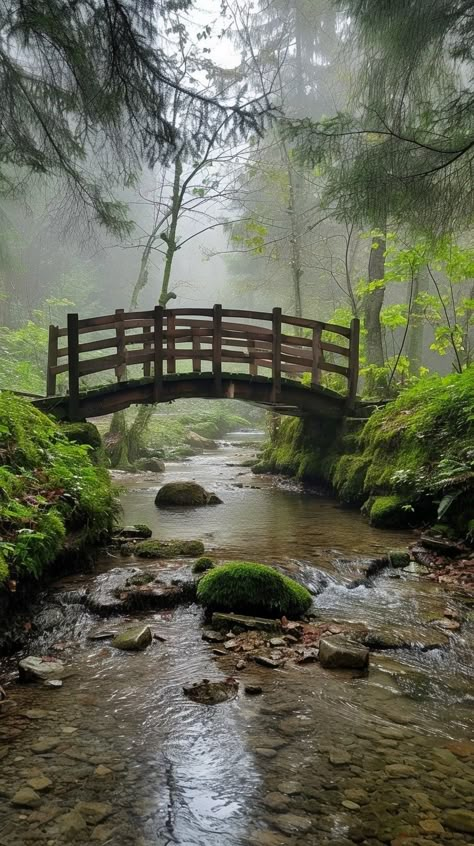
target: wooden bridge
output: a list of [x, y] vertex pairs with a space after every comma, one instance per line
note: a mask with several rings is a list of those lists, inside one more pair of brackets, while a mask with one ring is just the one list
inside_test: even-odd
[[[158, 306], [149, 311], [126, 312], [119, 310], [104, 316], [82, 319], [76, 314], [69, 314], [66, 328], [50, 326], [49, 339], [46, 397], [35, 401], [36, 405], [60, 418], [76, 420], [108, 414], [134, 404], [167, 402], [184, 397], [234, 398], [273, 408], [280, 413], [299, 415], [306, 413], [338, 418], [349, 412], [356, 401], [359, 352], [359, 321], [353, 318], [350, 328], [281, 314], [281, 308], [274, 308], [272, 313], [223, 309], [220, 304], [208, 309], [164, 309]], [[344, 395], [320, 385], [323, 372], [339, 374], [348, 385]], [[68, 373], [68, 394], [57, 395], [57, 376]], [[101, 386], [87, 386], [90, 377], [109, 372]], [[301, 374], [309, 374], [302, 384]]]

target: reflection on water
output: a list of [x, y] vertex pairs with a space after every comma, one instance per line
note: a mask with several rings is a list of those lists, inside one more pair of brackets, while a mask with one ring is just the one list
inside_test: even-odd
[[[450, 640], [449, 648], [390, 650], [373, 654], [368, 676], [324, 671], [318, 664], [267, 670], [251, 663], [238, 674], [235, 655], [217, 656], [201, 638], [201, 611], [195, 607], [142, 615], [160, 637], [143, 653], [120, 653], [105, 643], [86, 640], [87, 633], [103, 624], [70, 598], [88, 587], [93, 575], [65, 578], [47, 602], [66, 609], [67, 626], [62, 623], [59, 653], [76, 671], [58, 691], [12, 685], [9, 696], [16, 702], [0, 721], [0, 845], [21, 846], [28, 842], [50, 844], [103, 842], [119, 846], [309, 846], [398, 843], [426, 846], [436, 843], [470, 843], [473, 836], [446, 825], [445, 812], [467, 807], [474, 792], [471, 665], [472, 636], [467, 623]], [[382, 532], [368, 527], [357, 515], [330, 501], [269, 478], [255, 477], [236, 465], [249, 454], [245, 447], [229, 446], [191, 461], [168, 466], [164, 476], [116, 474], [122, 486], [125, 523], [147, 522], [158, 537], [202, 538], [216, 557], [253, 559], [279, 563], [315, 591], [314, 612], [324, 619], [350, 621], [399, 630], [417, 625], [424, 632], [442, 615], [447, 602], [462, 613], [462, 602], [434, 584], [388, 572], [357, 587], [366, 558], [407, 543], [410, 533]], [[194, 479], [219, 494], [225, 504], [203, 509], [158, 511], [153, 504], [157, 487], [172, 479]], [[221, 679], [236, 673], [241, 683], [239, 697], [221, 706], [203, 707], [184, 698], [181, 685], [205, 678]], [[11, 803], [15, 793], [30, 783], [38, 786], [32, 807]], [[243, 684], [261, 684], [264, 695], [250, 698], [243, 693]], [[98, 569], [136, 563], [106, 556]], [[54, 630], [37, 645], [37, 655], [55, 642]], [[51, 739], [48, 751], [35, 751], [36, 742]], [[110, 618], [106, 627], [122, 626], [124, 618]], [[40, 791], [41, 776], [52, 783]]]

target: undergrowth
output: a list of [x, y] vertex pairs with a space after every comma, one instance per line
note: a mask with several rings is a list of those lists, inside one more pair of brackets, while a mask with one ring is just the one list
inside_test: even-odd
[[84, 542], [97, 542], [111, 531], [116, 510], [116, 502], [105, 467], [95, 464], [94, 449], [88, 444], [77, 443], [78, 432], [63, 432], [59, 425], [28, 402], [4, 392], [0, 394], [0, 582], [10, 579], [16, 580], [28, 574], [38, 578], [61, 550], [67, 533], [80, 532]]

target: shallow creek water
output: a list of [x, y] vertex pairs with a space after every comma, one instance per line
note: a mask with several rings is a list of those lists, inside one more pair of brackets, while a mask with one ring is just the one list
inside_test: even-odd
[[[17, 685], [12, 665], [7, 664], [9, 705], [0, 717], [0, 845], [104, 843], [120, 846], [349, 846], [353, 843], [430, 846], [434, 843], [473, 844], [474, 836], [460, 811], [473, 810], [474, 770], [472, 662], [473, 624], [465, 622], [444, 648], [424, 652], [417, 648], [372, 653], [369, 674], [326, 671], [318, 663], [271, 670], [250, 663], [239, 675], [240, 691], [237, 699], [217, 706], [202, 706], [185, 699], [181, 685], [205, 678], [218, 680], [235, 673], [236, 655], [217, 657], [201, 638], [202, 612], [195, 606], [126, 618], [146, 620], [162, 638], [142, 653], [122, 653], [105, 643], [87, 641], [90, 630], [124, 625], [124, 617], [102, 620], [86, 612], [76, 598], [101, 572], [116, 566], [136, 566], [136, 560], [106, 554], [99, 561], [95, 572], [67, 577], [50, 589], [42, 605], [47, 631], [29, 649], [34, 655], [50, 651], [72, 665], [74, 673], [59, 690]], [[148, 523], [158, 538], [202, 538], [208, 551], [218, 559], [246, 559], [278, 564], [310, 586], [324, 588], [315, 599], [314, 612], [324, 620], [368, 622], [373, 627], [415, 627], [425, 633], [448, 607], [465, 617], [464, 598], [427, 580], [386, 570], [368, 585], [352, 586], [363, 561], [388, 549], [407, 545], [411, 534], [373, 530], [356, 513], [342, 509], [335, 502], [268, 477], [255, 477], [239, 465], [249, 455], [244, 436], [233, 435], [217, 452], [167, 466], [166, 474], [115, 475], [123, 490], [124, 524]], [[219, 495], [224, 504], [203, 509], [156, 510], [153, 497], [164, 480], [194, 479]], [[40, 798], [33, 809], [12, 804], [13, 795], [31, 782]], [[184, 564], [140, 561], [139, 566], [155, 572]], [[246, 697], [242, 686], [249, 683], [262, 685], [262, 696]]]

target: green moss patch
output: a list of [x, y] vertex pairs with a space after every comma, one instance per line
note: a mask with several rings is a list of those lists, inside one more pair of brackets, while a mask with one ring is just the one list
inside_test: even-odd
[[201, 556], [194, 564], [192, 568], [193, 573], [197, 574], [202, 573], [214, 568], [215, 564], [211, 558], [205, 556]]
[[263, 564], [248, 562], [229, 562], [210, 571], [200, 579], [197, 589], [197, 599], [210, 610], [233, 611], [237, 613], [257, 614], [263, 616], [287, 616], [293, 618], [301, 616], [311, 606], [312, 598], [308, 590], [293, 580], [283, 575], [276, 570]]
[[92, 461], [90, 444], [71, 442], [60, 426], [27, 401], [2, 392], [0, 399], [0, 582], [7, 578], [20, 579], [28, 574], [38, 578], [62, 549], [67, 532], [80, 532], [84, 542], [97, 542], [105, 538], [112, 529], [116, 508], [116, 501], [106, 469]]
[[134, 547], [134, 551], [137, 556], [142, 558], [159, 559], [173, 558], [182, 556], [187, 557], [193, 557], [200, 556], [205, 552], [203, 542], [196, 540], [177, 540], [161, 541], [153, 539], [143, 541], [139, 543]]

